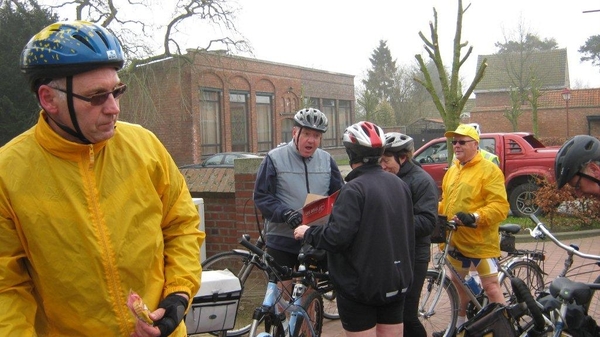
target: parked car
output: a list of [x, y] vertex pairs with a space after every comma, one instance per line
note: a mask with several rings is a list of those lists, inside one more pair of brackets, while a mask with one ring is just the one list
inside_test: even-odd
[[190, 164], [179, 167], [180, 169], [189, 168], [225, 167], [234, 168], [234, 160], [238, 158], [260, 158], [262, 157], [255, 154], [243, 152], [224, 152], [212, 155], [206, 158], [202, 163], [196, 164]]

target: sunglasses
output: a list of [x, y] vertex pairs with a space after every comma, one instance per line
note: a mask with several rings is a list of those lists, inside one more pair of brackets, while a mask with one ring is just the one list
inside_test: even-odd
[[456, 141], [458, 140], [455, 140], [451, 141], [452, 145], [460, 144], [461, 146], [464, 145], [469, 142], [473, 142], [476, 140], [462, 140]]
[[[126, 84], [121, 84], [111, 91], [102, 93], [99, 93], [88, 97], [72, 93], [73, 97], [77, 98], [84, 101], [89, 102], [93, 106], [98, 106], [104, 104], [112, 93], [115, 100], [120, 98], [121, 95], [124, 94], [127, 88]], [[67, 94], [69, 93], [65, 90], [60, 88], [52, 87], [51, 88]]]

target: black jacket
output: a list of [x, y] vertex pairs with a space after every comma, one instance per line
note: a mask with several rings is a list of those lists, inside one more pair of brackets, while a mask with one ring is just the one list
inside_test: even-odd
[[414, 234], [412, 202], [408, 185], [396, 176], [383, 171], [379, 165], [369, 164], [358, 167], [350, 172], [346, 178], [348, 183], [343, 186], [333, 207], [331, 219], [327, 225], [310, 227], [305, 234], [305, 241], [317, 248], [328, 250], [328, 266], [331, 278], [336, 288], [344, 297], [369, 305], [378, 305], [395, 301], [401, 293], [406, 291], [412, 281], [414, 258]]
[[410, 160], [406, 160], [400, 169], [398, 176], [410, 186], [413, 204], [415, 235], [415, 261], [420, 262], [429, 262], [430, 256], [430, 244], [431, 246], [430, 236], [433, 231], [437, 219], [439, 198], [438, 189], [432, 177], [417, 164]]

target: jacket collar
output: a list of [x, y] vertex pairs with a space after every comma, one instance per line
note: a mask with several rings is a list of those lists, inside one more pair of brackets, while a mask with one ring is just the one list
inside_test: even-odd
[[93, 153], [97, 153], [104, 148], [108, 141], [107, 140], [94, 144], [82, 144], [73, 142], [65, 139], [55, 132], [49, 125], [47, 121], [46, 113], [42, 110], [40, 113], [35, 130], [35, 137], [37, 142], [47, 151], [60, 158], [73, 161], [80, 161], [82, 158], [82, 154], [87, 154], [93, 151]]

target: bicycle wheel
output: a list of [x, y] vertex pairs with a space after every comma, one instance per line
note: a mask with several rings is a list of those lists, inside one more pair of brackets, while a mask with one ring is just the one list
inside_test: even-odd
[[324, 308], [323, 313], [325, 318], [333, 320], [338, 319], [340, 318], [337, 306], [336, 295], [335, 289], [328, 292], [323, 294], [322, 293], [323, 301], [323, 306]]
[[441, 336], [452, 336], [454, 332], [459, 310], [459, 299], [457, 291], [447, 276], [442, 279], [440, 272], [433, 270], [428, 270], [426, 276], [425, 281], [422, 289], [419, 306], [419, 318], [426, 330], [428, 337], [434, 334]]
[[[227, 330], [227, 336], [239, 336], [248, 332], [253, 319], [252, 316], [255, 308], [260, 307], [265, 295], [268, 282], [268, 275], [266, 271], [259, 268], [249, 262], [253, 255], [246, 251], [240, 250], [219, 253], [209, 258], [202, 263], [203, 270], [221, 270], [228, 269], [237, 276], [240, 280], [242, 287], [241, 297], [239, 302], [235, 326], [232, 330]], [[212, 333], [216, 335], [219, 333]]]
[[302, 307], [307, 313], [309, 317], [309, 322], [300, 315], [297, 316], [296, 325], [291, 337], [313, 337], [310, 326], [311, 326], [315, 333], [315, 336], [320, 336], [323, 324], [324, 315], [323, 310], [323, 300], [321, 295], [317, 292], [309, 292], [302, 301]]
[[[512, 276], [522, 280], [530, 291], [533, 298], [537, 298], [540, 293], [544, 290], [544, 275], [543, 273], [535, 261], [531, 260], [522, 260], [514, 262], [509, 262], [505, 269]], [[507, 304], [508, 305], [517, 303], [517, 299], [512, 286], [510, 278], [502, 269], [499, 273], [499, 282]]]

